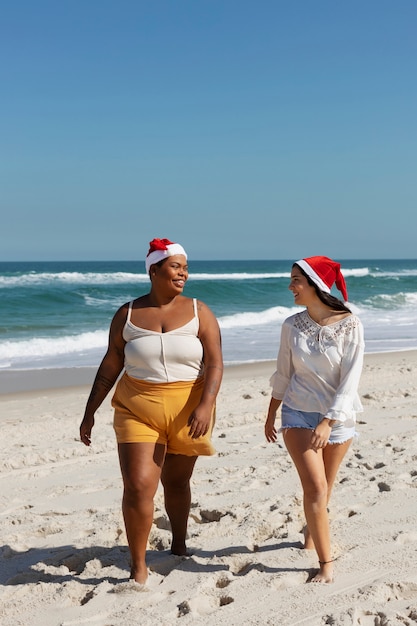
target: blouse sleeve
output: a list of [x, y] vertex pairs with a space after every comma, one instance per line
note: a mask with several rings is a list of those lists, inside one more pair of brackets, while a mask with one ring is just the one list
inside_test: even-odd
[[282, 324], [280, 346], [278, 352], [276, 370], [270, 379], [270, 384], [272, 388], [272, 397], [278, 400], [282, 400], [291, 378], [293, 374], [293, 368], [291, 352], [291, 330], [292, 326], [286, 321]]
[[341, 363], [340, 382], [336, 391], [332, 405], [326, 413], [326, 418], [340, 422], [343, 422], [351, 416], [352, 412], [362, 411], [362, 407], [358, 395], [358, 390], [363, 364], [364, 347], [363, 326], [359, 319], [355, 316], [352, 320], [352, 326], [350, 331], [345, 335], [344, 353]]

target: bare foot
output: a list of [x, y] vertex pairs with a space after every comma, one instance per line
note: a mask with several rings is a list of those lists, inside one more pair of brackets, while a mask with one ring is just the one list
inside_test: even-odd
[[304, 543], [303, 548], [309, 550], [314, 550], [315, 546], [307, 526], [306, 525], [303, 529], [304, 539]]
[[316, 575], [311, 578], [310, 582], [315, 583], [330, 583], [334, 582], [334, 578], [333, 561], [327, 562], [320, 562], [320, 566], [319, 570]]
[[171, 553], [177, 556], [190, 556], [193, 554], [187, 548], [185, 542], [175, 542], [173, 541], [171, 545]]
[[148, 577], [148, 572], [147, 568], [145, 563], [145, 565], [140, 565], [135, 567], [133, 566], [131, 567], [130, 576], [130, 580], [132, 580], [141, 585], [145, 585], [147, 581]]

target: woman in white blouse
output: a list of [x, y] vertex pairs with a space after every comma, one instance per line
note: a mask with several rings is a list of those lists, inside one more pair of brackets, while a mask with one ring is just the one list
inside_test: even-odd
[[[288, 319], [283, 323], [276, 370], [271, 379], [272, 395], [265, 425], [266, 441], [275, 442], [279, 431], [283, 433], [284, 441], [299, 474], [304, 494], [304, 510], [307, 522], [304, 548], [316, 550], [320, 568], [310, 581], [328, 583], [333, 581], [333, 560], [331, 551], [329, 523], [327, 507], [337, 472], [355, 434], [356, 413], [363, 409], [357, 391], [362, 369], [364, 346], [362, 323], [341, 301], [329, 293], [334, 283], [347, 301], [346, 285], [339, 264], [327, 257], [318, 256], [302, 259], [293, 265], [289, 289], [293, 292], [295, 304], [306, 308]], [[277, 411], [281, 405], [281, 427], [278, 431], [275, 426]]]

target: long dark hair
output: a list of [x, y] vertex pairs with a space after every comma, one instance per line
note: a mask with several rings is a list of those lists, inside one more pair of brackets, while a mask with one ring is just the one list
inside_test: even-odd
[[336, 311], [348, 313], [352, 313], [352, 311], [339, 299], [332, 295], [321, 290], [318, 286], [306, 273], [296, 262], [292, 266], [297, 268], [302, 274], [306, 278], [309, 285], [314, 287], [316, 293], [321, 302], [332, 309]]

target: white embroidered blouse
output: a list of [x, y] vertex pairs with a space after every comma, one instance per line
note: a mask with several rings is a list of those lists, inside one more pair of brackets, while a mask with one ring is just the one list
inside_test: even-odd
[[358, 393], [358, 388], [363, 362], [364, 344], [362, 324], [357, 316], [351, 315], [327, 326], [321, 326], [312, 319], [306, 309], [286, 319], [282, 326], [280, 346], [277, 359], [277, 368], [270, 380], [273, 398], [280, 400], [289, 407], [300, 411], [318, 412], [332, 420], [343, 422], [346, 426], [353, 425], [356, 419], [356, 413], [363, 410]]

